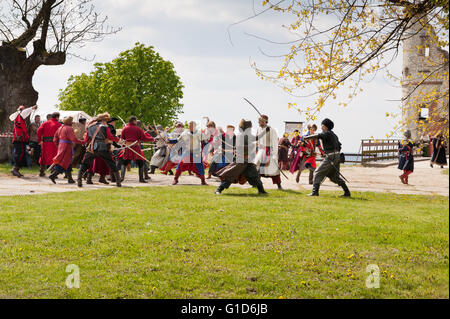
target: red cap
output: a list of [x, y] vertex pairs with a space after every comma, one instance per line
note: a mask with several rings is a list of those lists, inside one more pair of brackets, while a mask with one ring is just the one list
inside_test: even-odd
[[21, 109], [21, 111], [25, 109], [25, 106], [21, 105], [19, 108], [20, 111]]

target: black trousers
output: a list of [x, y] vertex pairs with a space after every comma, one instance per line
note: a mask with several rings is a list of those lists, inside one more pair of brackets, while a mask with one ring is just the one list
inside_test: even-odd
[[[131, 162], [131, 160], [121, 160], [119, 164], [120, 168], [122, 165], [126, 166], [130, 164]], [[136, 160], [135, 162], [138, 167], [140, 168], [145, 167], [144, 165], [144, 161], [142, 160]]]
[[23, 142], [13, 142], [13, 157], [14, 165], [19, 168], [26, 166], [26, 147], [27, 143]]
[[118, 169], [109, 151], [94, 151], [94, 153], [86, 152], [83, 160], [81, 164], [80, 171], [83, 173], [89, 169], [92, 166], [94, 159], [98, 157], [104, 160], [104, 161], [110, 169], [112, 174], [113, 173], [118, 172]]
[[[256, 166], [253, 164], [249, 164], [242, 174], [246, 178], [248, 183], [253, 186], [257, 186], [262, 183], [257, 170]], [[220, 188], [227, 189], [231, 186], [232, 183], [226, 180], [223, 180], [220, 185]]]

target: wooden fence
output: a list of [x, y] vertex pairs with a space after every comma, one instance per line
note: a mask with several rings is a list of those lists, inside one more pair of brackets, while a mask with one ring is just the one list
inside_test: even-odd
[[[396, 159], [398, 158], [398, 143], [402, 141], [398, 139], [363, 139], [361, 142], [361, 162], [363, 165], [372, 162], [386, 161]], [[414, 155], [420, 155], [420, 153], [416, 150]]]

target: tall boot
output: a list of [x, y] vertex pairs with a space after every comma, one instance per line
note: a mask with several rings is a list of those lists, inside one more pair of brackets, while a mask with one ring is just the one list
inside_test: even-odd
[[41, 177], [45, 177], [45, 169], [46, 169], [45, 165], [42, 165], [41, 163], [40, 168], [40, 172], [39, 176]]
[[225, 188], [222, 184], [220, 184], [215, 193], [216, 195], [220, 195]]
[[92, 178], [94, 175], [94, 173], [90, 172], [88, 172], [86, 182], [86, 184], [92, 185], [93, 183]]
[[179, 181], [179, 176], [182, 174], [178, 171], [176, 171], [172, 185], [177, 185]]
[[313, 185], [312, 193], [307, 196], [319, 196], [319, 190], [320, 184], [318, 185]]
[[56, 184], [56, 181], [55, 181], [57, 177], [58, 173], [56, 170], [52, 170], [54, 171], [49, 175], [49, 179], [55, 184]]
[[150, 174], [151, 175], [155, 174], [155, 169], [156, 171], [157, 166], [153, 166], [152, 164], [150, 171], [149, 175]]
[[123, 186], [121, 184], [121, 179], [119, 175], [119, 172], [117, 171], [115, 172], [113, 172], [116, 182], [116, 186], [119, 187]]
[[147, 183], [147, 182], [144, 176], [144, 167], [141, 166], [141, 168], [140, 166], [138, 170], [139, 174], [139, 182], [142, 183]]
[[126, 172], [126, 167], [125, 165], [121, 165], [120, 181], [123, 182], [125, 178]]
[[23, 177], [23, 175], [19, 172], [19, 168], [18, 166], [14, 166], [12, 170], [9, 172], [13, 173], [11, 174], [19, 178]]
[[201, 181], [201, 185], [205, 185], [203, 186], [209, 185], [206, 183], [205, 176], [203, 175], [200, 177]]
[[309, 175], [309, 184], [312, 185], [313, 185], [314, 175], [314, 170], [310, 170]]
[[256, 186], [258, 190], [258, 194], [264, 195], [262, 194], [268, 194], [265, 190], [261, 181], [259, 181], [256, 185]]
[[116, 183], [117, 179], [116, 181], [116, 173], [115, 175], [112, 171], [110, 175], [110, 180], [112, 183]]
[[99, 182], [106, 185], [109, 185], [109, 183], [106, 179], [105, 177], [106, 177], [105, 175], [101, 175], [99, 179]]
[[346, 184], [344, 183], [340, 185], [343, 189], [344, 190], [344, 194], [339, 197], [351, 197], [351, 194]]
[[68, 184], [75, 184], [75, 181], [73, 180], [72, 173], [70, 170], [68, 173], [67, 171]]
[[144, 167], [144, 178], [145, 180], [149, 180], [152, 178], [149, 176], [149, 172], [148, 169], [145, 169]]
[[84, 173], [81, 169], [78, 172], [77, 179], [77, 183], [78, 187], [82, 187], [83, 186], [82, 183], [82, 177]]

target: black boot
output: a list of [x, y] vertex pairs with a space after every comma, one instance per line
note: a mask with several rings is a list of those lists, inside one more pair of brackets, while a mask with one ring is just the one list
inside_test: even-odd
[[12, 170], [9, 172], [13, 173], [11, 174], [19, 178], [23, 177], [23, 176], [19, 171], [19, 167], [15, 166], [14, 166]]
[[139, 173], [139, 182], [142, 183], [149, 183], [145, 180], [144, 173], [144, 169], [143, 167], [139, 167], [138, 171]]
[[216, 195], [220, 195], [224, 189], [225, 188], [221, 185], [220, 185], [215, 192]]
[[74, 181], [72, 176], [72, 172], [70, 171], [71, 172], [67, 172], [68, 184], [75, 184], [75, 181]]
[[58, 174], [55, 169], [49, 176], [49, 178], [55, 185], [56, 183], [56, 181], [55, 181], [57, 177]]
[[77, 179], [77, 183], [78, 187], [82, 187], [83, 186], [82, 183], [82, 177], [84, 173], [85, 172], [82, 172], [81, 168], [78, 172]]
[[150, 173], [150, 175], [155, 174], [155, 171], [157, 167], [152, 165], [151, 168], [149, 175]]
[[106, 185], [109, 185], [109, 183], [106, 179], [104, 175], [101, 175], [99, 179], [99, 182]]
[[312, 193], [307, 196], [319, 196], [319, 190], [317, 186], [313, 186], [313, 188]]
[[344, 190], [344, 194], [339, 197], [351, 197], [351, 194], [346, 184], [345, 183], [341, 185], [340, 185], [343, 189]]
[[258, 190], [258, 194], [262, 195], [267, 194], [268, 194], [265, 190], [263, 186], [262, 182], [259, 182], [256, 186]]
[[112, 183], [116, 183], [116, 177], [114, 173], [111, 173], [110, 176], [110, 180]]
[[169, 170], [168, 174], [170, 175], [174, 175], [173, 171], [171, 170]]
[[45, 165], [40, 165], [40, 172], [39, 176], [41, 177], [45, 177]]
[[149, 180], [152, 178], [149, 176], [149, 172], [148, 169], [145, 169], [144, 167], [144, 178], [145, 180]]
[[92, 185], [93, 184], [92, 179], [92, 178], [94, 175], [94, 173], [90, 172], [88, 172], [86, 180], [86, 184]]
[[121, 183], [121, 179], [119, 175], [119, 172], [115, 172], [111, 174], [114, 174], [114, 177], [116, 181], [116, 185], [117, 187], [121, 187], [122, 186]]
[[281, 184], [277, 184], [278, 190], [283, 190], [282, 185]]
[[125, 165], [121, 165], [120, 181], [123, 182], [125, 177], [126, 172], [126, 168]]

